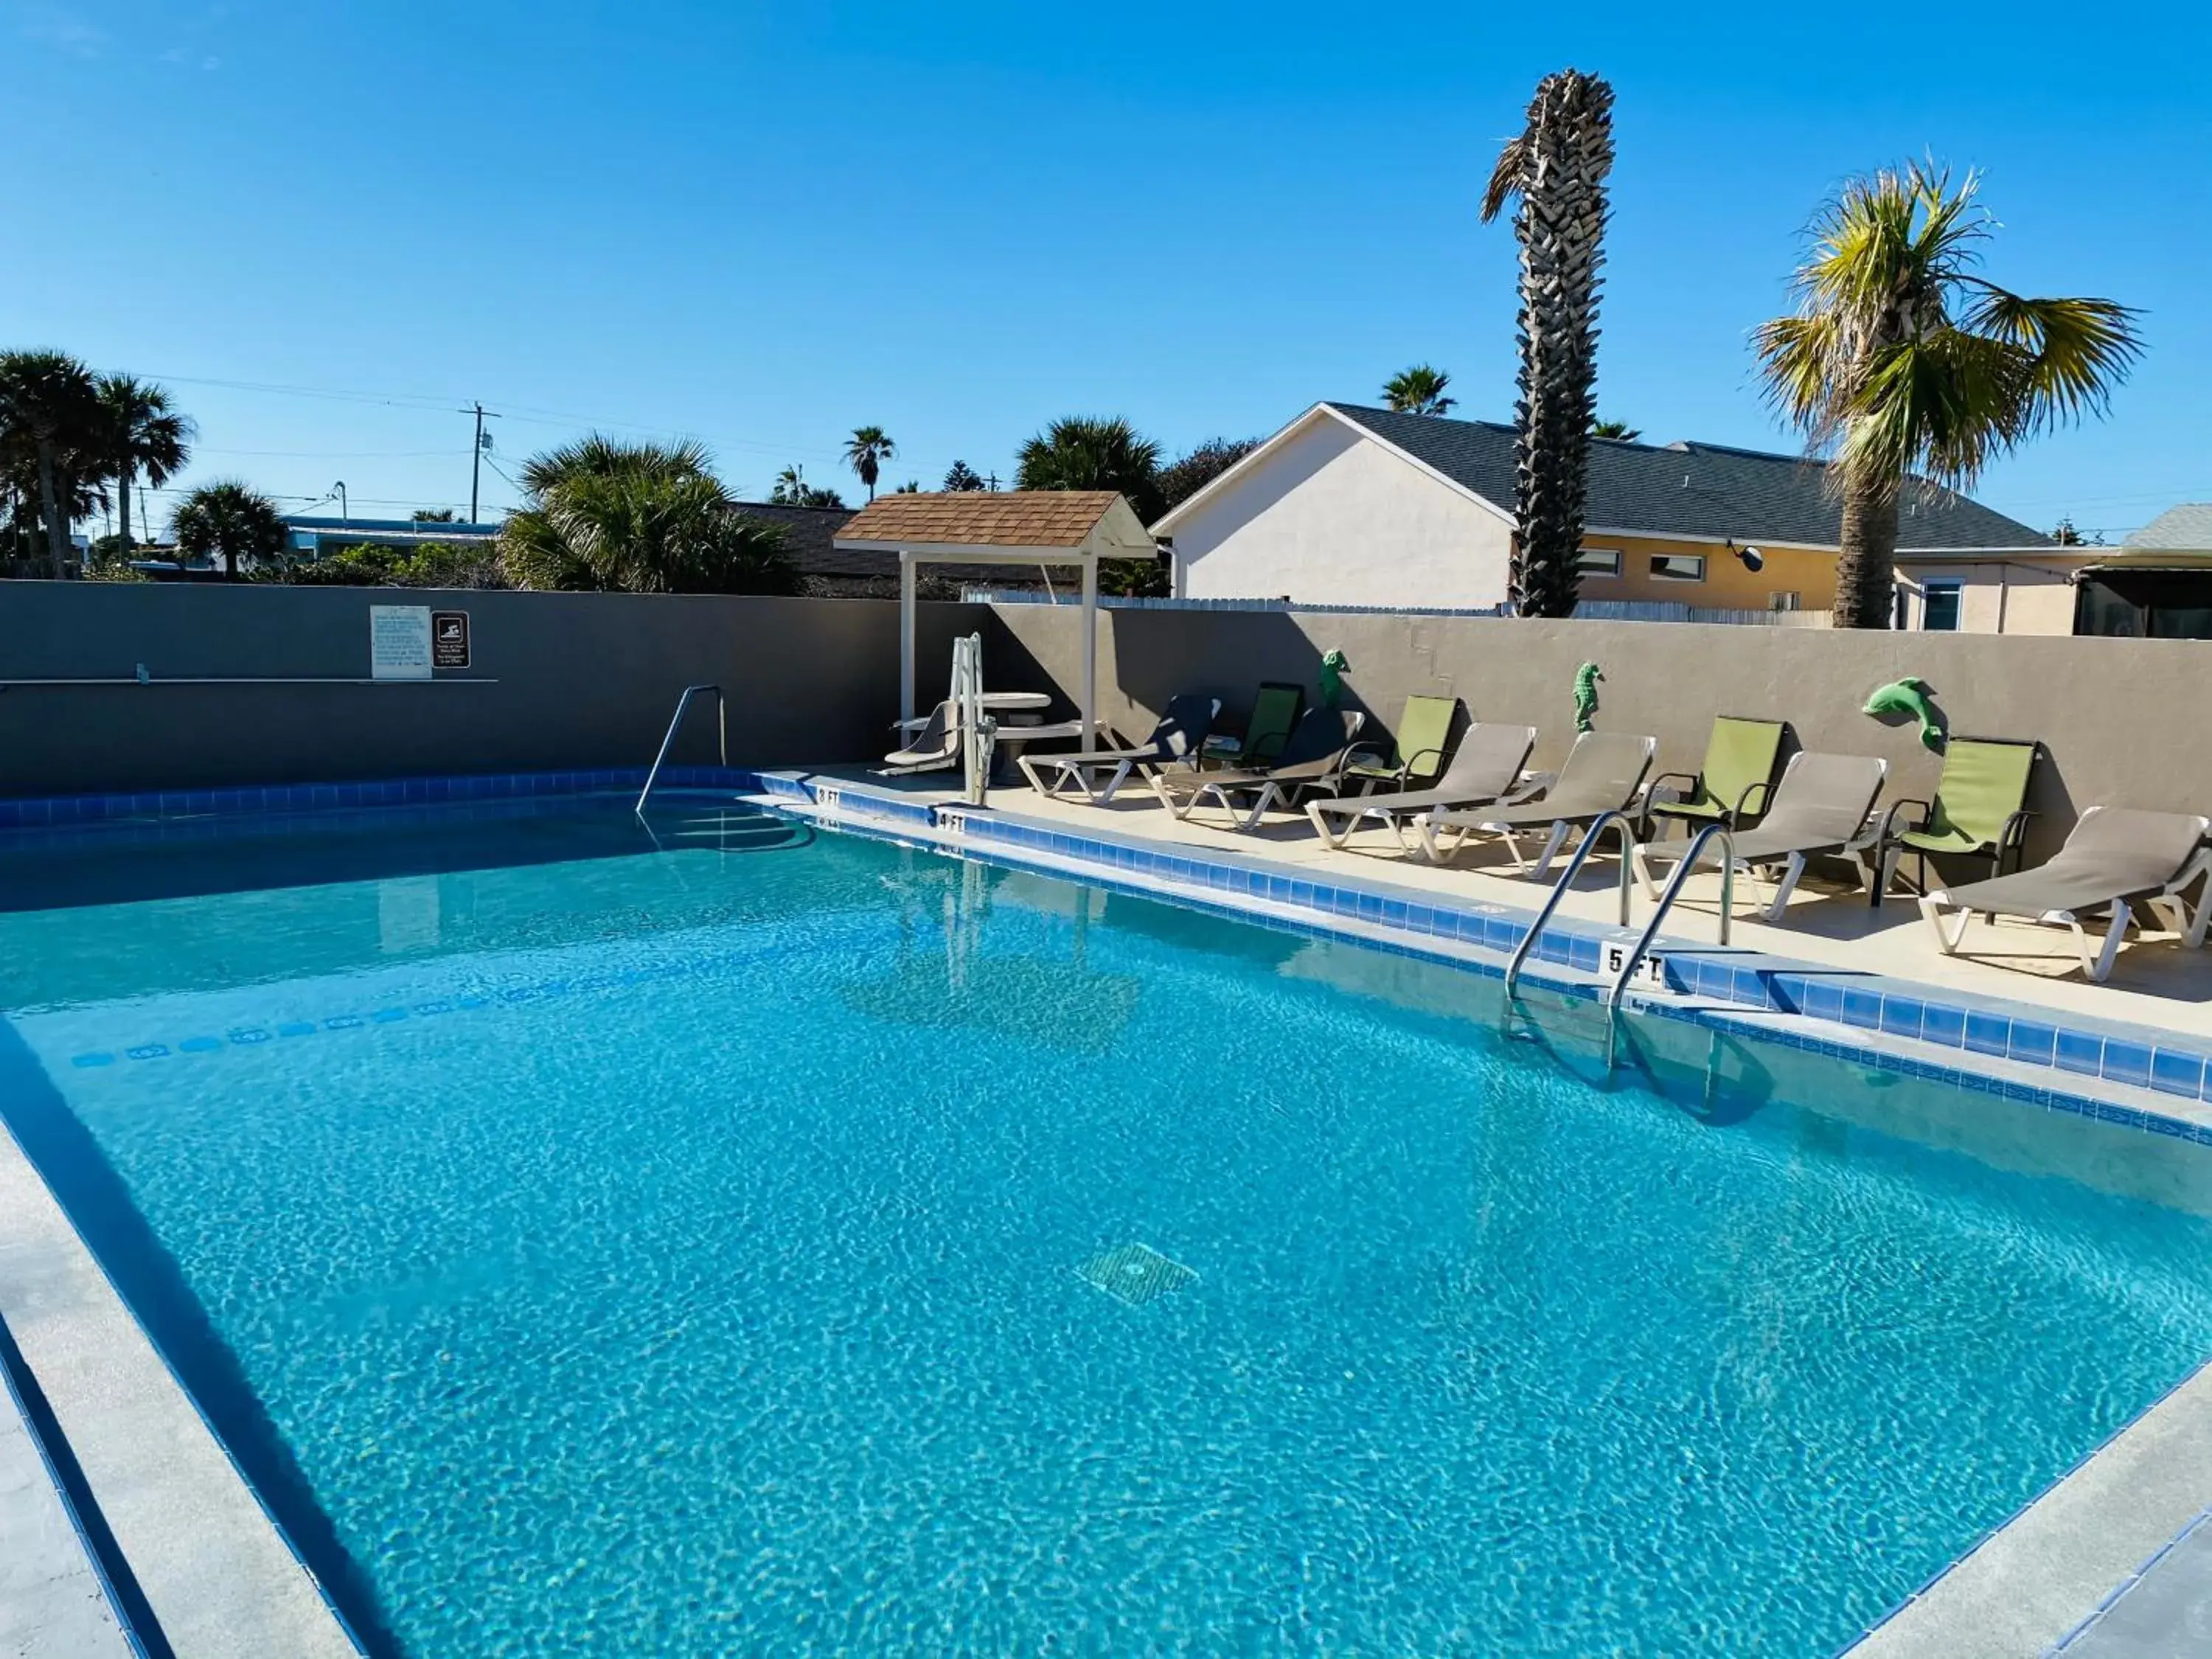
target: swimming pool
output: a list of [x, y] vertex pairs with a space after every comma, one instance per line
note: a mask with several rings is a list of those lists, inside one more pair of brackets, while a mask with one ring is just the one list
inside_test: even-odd
[[1614, 1086], [1594, 1084], [1574, 1010], [1539, 1008], [1545, 1042], [1503, 1031], [1495, 983], [1446, 968], [753, 814], [672, 800], [642, 831], [619, 800], [586, 799], [242, 822], [190, 844], [100, 838], [21, 854], [0, 866], [0, 1106], [125, 1294], [373, 1647], [411, 1654], [831, 1652], [1827, 1653], [1843, 1644], [2212, 1352], [2212, 1151], [1653, 1021]]

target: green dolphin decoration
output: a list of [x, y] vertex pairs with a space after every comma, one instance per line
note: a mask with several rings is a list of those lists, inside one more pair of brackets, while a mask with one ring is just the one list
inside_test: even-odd
[[1863, 712], [1869, 715], [1906, 715], [1918, 720], [1921, 742], [1930, 750], [1942, 749], [1946, 737], [1942, 720], [1928, 698], [1929, 689], [1924, 681], [1907, 677], [1876, 688], [1867, 699]]
[[1578, 733], [1592, 731], [1595, 715], [1599, 707], [1598, 684], [1604, 679], [1601, 667], [1594, 662], [1585, 662], [1577, 669], [1574, 684], [1574, 698], [1576, 712], [1576, 729]]
[[1337, 708], [1342, 693], [1341, 674], [1349, 669], [1348, 659], [1340, 648], [1332, 648], [1321, 659], [1319, 672], [1320, 696], [1323, 707], [1332, 709]]

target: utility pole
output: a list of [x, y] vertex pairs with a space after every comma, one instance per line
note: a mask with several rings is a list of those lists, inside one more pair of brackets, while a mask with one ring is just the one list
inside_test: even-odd
[[473, 413], [475, 419], [475, 437], [472, 453], [471, 492], [470, 522], [473, 526], [478, 519], [479, 487], [482, 456], [488, 447], [488, 435], [485, 432], [483, 423], [487, 418], [499, 418], [498, 414], [487, 412], [479, 401], [470, 408], [459, 412]]

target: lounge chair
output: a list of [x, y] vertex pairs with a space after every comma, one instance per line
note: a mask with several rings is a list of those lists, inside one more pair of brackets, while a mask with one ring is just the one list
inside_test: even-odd
[[934, 708], [906, 746], [889, 754], [876, 775], [896, 776], [946, 769], [959, 763], [962, 737], [955, 702], [947, 699]]
[[1318, 708], [1307, 711], [1284, 747], [1279, 763], [1265, 770], [1160, 771], [1150, 779], [1156, 792], [1176, 819], [1188, 819], [1200, 803], [1210, 798], [1231, 816], [1231, 827], [1241, 833], [1256, 827], [1270, 806], [1296, 807], [1302, 794], [1319, 789], [1333, 795], [1340, 791], [1342, 769], [1364, 719], [1360, 713]]
[[[1644, 836], [1650, 839], [1656, 818], [1684, 820], [1692, 831], [1715, 821], [1734, 829], [1764, 812], [1770, 799], [1784, 728], [1784, 722], [1720, 715], [1713, 723], [1703, 765], [1698, 774], [1668, 774], [1654, 780], [1644, 806]], [[1672, 784], [1677, 792], [1662, 799], [1660, 793]]]
[[[1919, 890], [1928, 890], [1929, 855], [1989, 858], [1993, 876], [2002, 876], [2008, 854], [2017, 871], [2029, 814], [2024, 808], [2039, 746], [2032, 740], [1958, 737], [1947, 741], [1941, 777], [1931, 800], [1906, 799], [1893, 804], [1884, 828], [1880, 880], [1871, 901], [1877, 905], [1885, 899], [1900, 860], [1907, 852], [1918, 855]], [[1919, 810], [1919, 822], [1906, 824], [1908, 809]]]
[[[1921, 896], [1918, 908], [1936, 933], [1939, 950], [1948, 956], [1958, 951], [1973, 914], [2022, 917], [2069, 928], [2086, 972], [2094, 983], [2106, 981], [2138, 902], [2159, 910], [2191, 949], [2203, 946], [2212, 904], [2201, 899], [2192, 921], [2182, 892], [2204, 872], [2212, 857], [2204, 848], [2209, 825], [2206, 817], [2097, 805], [2084, 811], [2058, 853], [2042, 866]], [[2110, 919], [2100, 949], [2093, 953], [2081, 919], [2110, 909]], [[1942, 911], [1948, 907], [1959, 912], [1948, 929]]]
[[1451, 755], [1450, 739], [1460, 707], [1456, 697], [1407, 696], [1397, 724], [1394, 750], [1381, 744], [1366, 745], [1380, 752], [1353, 757], [1346, 768], [1346, 784], [1372, 790], [1386, 786], [1401, 791], [1426, 787], [1440, 781]]
[[[1503, 839], [1517, 867], [1541, 880], [1571, 831], [1587, 828], [1607, 811], [1629, 811], [1644, 782], [1657, 744], [1654, 737], [1591, 732], [1578, 736], [1564, 766], [1540, 800], [1528, 805], [1423, 811], [1414, 818], [1425, 851], [1436, 863], [1448, 862], [1476, 831], [1492, 831]], [[1522, 860], [1516, 839], [1520, 834], [1549, 828], [1549, 837], [1540, 856], [1531, 865]], [[1447, 847], [1445, 835], [1455, 837]]]
[[[1522, 784], [1521, 775], [1536, 738], [1535, 727], [1480, 722], [1468, 727], [1443, 776], [1431, 787], [1310, 801], [1304, 810], [1329, 847], [1342, 849], [1364, 819], [1373, 817], [1395, 833], [1401, 848], [1410, 847], [1404, 827], [1417, 812], [1512, 803], [1541, 789], [1542, 783]], [[1347, 781], [1357, 774], [1357, 762], [1346, 770]]]
[[1106, 805], [1133, 770], [1150, 776], [1152, 769], [1173, 765], [1194, 766], [1220, 702], [1217, 699], [1186, 694], [1172, 699], [1146, 742], [1130, 748], [1022, 757], [1018, 763], [1034, 789], [1042, 795], [1055, 796], [1066, 789], [1079, 790], [1092, 804]]
[[1207, 738], [1200, 751], [1205, 759], [1242, 769], [1256, 769], [1279, 758], [1305, 710], [1305, 690], [1302, 685], [1287, 683], [1261, 683], [1255, 695], [1250, 716], [1241, 738], [1217, 732]]
[[[1877, 757], [1800, 752], [1790, 758], [1761, 822], [1753, 829], [1733, 835], [1735, 864], [1746, 871], [1787, 866], [1765, 914], [1768, 922], [1782, 922], [1791, 895], [1812, 857], [1852, 857], [1870, 886], [1874, 878], [1862, 855], [1877, 842], [1881, 827], [1873, 810], [1887, 776], [1887, 762]], [[1638, 844], [1631, 860], [1648, 894], [1658, 897], [1654, 863], [1679, 864], [1689, 851], [1687, 840]], [[1717, 864], [1723, 854], [1719, 844], [1709, 843], [1703, 859]]]

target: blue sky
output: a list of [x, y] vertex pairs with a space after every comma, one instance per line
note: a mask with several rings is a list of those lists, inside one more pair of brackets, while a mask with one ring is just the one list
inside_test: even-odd
[[[1318, 398], [1371, 399], [1388, 374], [1424, 358], [1450, 371], [1464, 415], [1510, 419], [1514, 364], [1512, 238], [1474, 212], [1489, 165], [1542, 73], [1571, 63], [1615, 83], [1617, 144], [1600, 406], [1651, 436], [1794, 448], [1753, 385], [1747, 331], [1781, 308], [1807, 217], [1847, 174], [1920, 152], [1983, 170], [1999, 231], [1988, 274], [2026, 292], [2103, 294], [2142, 308], [2150, 350], [2108, 420], [2043, 440], [1990, 472], [1978, 494], [2028, 520], [2124, 530], [2178, 499], [2212, 499], [2210, 100], [2198, 73], [2210, 33], [2194, 8], [2130, 6], [2124, 28], [2013, 5], [1985, 28], [1966, 8], [1842, 17], [1832, 8], [1304, 6], [788, 3], [108, 3], [0, 0], [12, 136], [0, 159], [12, 235], [0, 269], [0, 337], [167, 380], [203, 429], [195, 477], [236, 474], [281, 495], [313, 496], [342, 477], [360, 514], [467, 501], [470, 399], [492, 407], [501, 465], [591, 427], [703, 437], [736, 489], [759, 495], [787, 461], [858, 496], [836, 457], [852, 426], [881, 423], [902, 446], [888, 477], [935, 482], [955, 457], [1005, 475], [1019, 441], [1058, 414], [1124, 413], [1174, 452], [1211, 436], [1264, 434]], [[515, 494], [487, 472], [488, 507]]]

